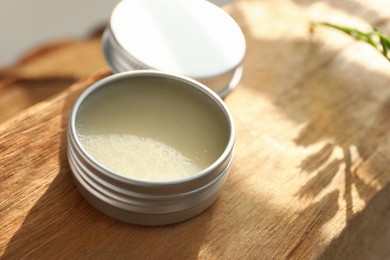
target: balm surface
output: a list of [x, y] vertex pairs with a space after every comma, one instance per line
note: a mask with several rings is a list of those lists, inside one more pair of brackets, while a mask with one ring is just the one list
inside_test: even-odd
[[135, 179], [153, 181], [163, 181], [180, 179], [191, 176], [208, 167], [221, 156], [228, 142], [229, 134], [229, 127], [221, 110], [202, 93], [173, 81], [153, 78], [136, 78], [116, 82], [92, 92], [84, 101], [78, 111], [76, 119], [76, 130], [78, 138], [86, 153], [100, 165], [117, 174]]

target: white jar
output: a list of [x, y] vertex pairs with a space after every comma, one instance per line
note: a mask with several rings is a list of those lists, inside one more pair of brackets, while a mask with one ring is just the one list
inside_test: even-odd
[[138, 69], [154, 69], [187, 76], [200, 81], [223, 97], [232, 91], [238, 84], [242, 75], [242, 63], [245, 53], [246, 45], [244, 35], [235, 21], [219, 7], [205, 0], [188, 1], [178, 0], [123, 0], [114, 9], [108, 26], [103, 37], [103, 47], [106, 60], [114, 72], [120, 72]]

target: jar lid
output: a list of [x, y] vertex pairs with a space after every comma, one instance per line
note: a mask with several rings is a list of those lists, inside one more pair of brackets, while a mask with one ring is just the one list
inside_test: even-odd
[[103, 39], [105, 56], [109, 64], [115, 72], [120, 72], [133, 69], [155, 69], [187, 76], [202, 82], [220, 94], [226, 94], [226, 88], [233, 89], [232, 83], [237, 84], [241, 75], [241, 65], [245, 52], [245, 38], [237, 23], [224, 11], [210, 2], [203, 0], [192, 1], [174, 0], [123, 0], [115, 8], [111, 16], [110, 24]]

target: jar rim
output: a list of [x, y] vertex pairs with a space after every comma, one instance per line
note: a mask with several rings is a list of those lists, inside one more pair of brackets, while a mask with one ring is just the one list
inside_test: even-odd
[[[202, 84], [188, 77], [166, 72], [151, 70], [137, 70], [118, 73], [105, 78], [93, 84], [81, 94], [75, 103], [70, 114], [69, 123], [69, 135], [75, 145], [79, 151], [84, 160], [89, 162], [95, 168], [107, 177], [115, 179], [119, 181], [141, 186], [149, 187], [170, 186], [181, 185], [185, 183], [189, 183], [208, 175], [208, 173], [216, 171], [226, 160], [230, 156], [232, 155], [235, 141], [235, 129], [232, 116], [222, 99], [214, 92]], [[76, 128], [76, 119], [78, 111], [82, 103], [90, 94], [103, 87], [107, 87], [110, 83], [128, 78], [138, 77], [140, 76], [144, 76], [168, 78], [177, 80], [185, 84], [189, 84], [198, 90], [202, 92], [215, 103], [218, 105], [226, 119], [229, 129], [228, 141], [223, 152], [211, 165], [191, 176], [170, 180], [146, 180], [138, 179], [122, 175], [108, 169], [92, 158], [82, 145], [77, 137]]]

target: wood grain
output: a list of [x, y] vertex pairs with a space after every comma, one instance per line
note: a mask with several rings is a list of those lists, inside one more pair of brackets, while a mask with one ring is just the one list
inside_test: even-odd
[[103, 71], [75, 84], [58, 95], [28, 109], [15, 118], [0, 126], [0, 251], [5, 259], [27, 258], [32, 259], [73, 258], [84, 259], [281, 259], [285, 258], [300, 259], [320, 258], [331, 259], [382, 259], [390, 257], [388, 242], [390, 238], [390, 161], [390, 64], [374, 50], [365, 44], [353, 41], [341, 33], [319, 27], [312, 35], [308, 31], [308, 22], [313, 19], [338, 21], [364, 27], [368, 22], [378, 25], [385, 33], [390, 31], [386, 18], [390, 5], [383, 1], [292, 1], [288, 0], [262, 1], [241, 0], [225, 7], [243, 28], [247, 41], [247, 55], [244, 63], [245, 73], [239, 88], [225, 99], [234, 117], [237, 130], [237, 147], [232, 172], [216, 203], [201, 215], [183, 223], [161, 227], [146, 227], [126, 224], [103, 215], [85, 201], [74, 186], [66, 157], [66, 127], [70, 108], [81, 91], [109, 72]]
[[[103, 56], [101, 42], [101, 32], [97, 32], [86, 39], [75, 39], [61, 40], [48, 43], [38, 48], [26, 53], [14, 66], [4, 68], [0, 70], [0, 79], [8, 74], [17, 78], [20, 77], [29, 78], [50, 77], [70, 77], [78, 79], [82, 78], [103, 67], [107, 67]], [[8, 73], [5, 74], [3, 70]]]
[[11, 67], [0, 68], [0, 123], [4, 122], [25, 109], [58, 93], [77, 81], [85, 77], [101, 68], [106, 67], [101, 49], [101, 39], [102, 30], [97, 30], [94, 34], [84, 39], [77, 39], [61, 40], [48, 43], [28, 52], [21, 57], [20, 61]]
[[39, 78], [29, 79], [20, 78], [16, 79], [7, 87], [0, 90], [0, 124], [19, 114], [22, 111], [58, 93], [67, 88], [77, 80], [73, 78], [62, 77], [58, 78], [48, 78], [43, 77]]

